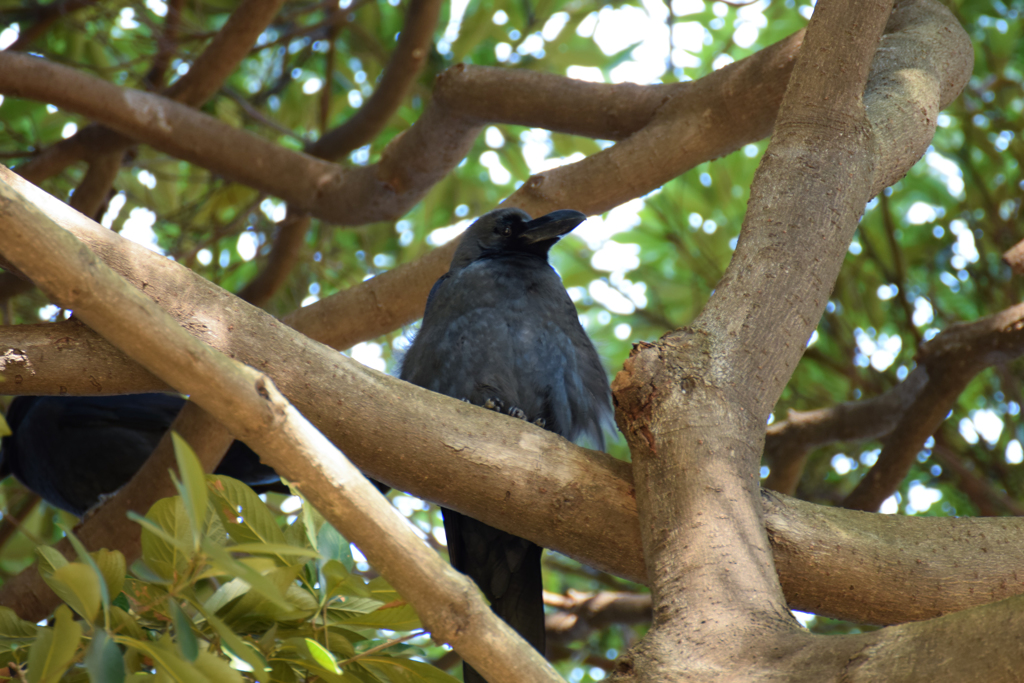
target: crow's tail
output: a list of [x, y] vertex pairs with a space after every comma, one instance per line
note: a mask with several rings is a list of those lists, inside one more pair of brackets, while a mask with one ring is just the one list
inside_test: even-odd
[[[542, 548], [531, 542], [450, 510], [443, 510], [447, 541], [452, 565], [473, 579], [491, 603], [492, 610], [514, 629], [536, 649], [543, 654], [545, 649], [545, 635], [540, 557]], [[486, 683], [485, 679], [468, 665], [464, 663], [464, 682], [469, 683]]]

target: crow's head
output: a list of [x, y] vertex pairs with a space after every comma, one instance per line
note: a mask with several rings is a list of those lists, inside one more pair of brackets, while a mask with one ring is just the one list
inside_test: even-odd
[[550, 249], [561, 237], [572, 230], [586, 219], [585, 214], [572, 210], [559, 210], [535, 219], [520, 209], [507, 208], [492, 211], [484, 215], [471, 225], [461, 239], [452, 262], [452, 270], [456, 270], [482, 258], [494, 257], [506, 253], [522, 253], [545, 257]]

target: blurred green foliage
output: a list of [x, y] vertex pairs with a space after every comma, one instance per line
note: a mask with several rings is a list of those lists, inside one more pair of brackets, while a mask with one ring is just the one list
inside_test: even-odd
[[[0, 634], [10, 647], [0, 663], [47, 660], [47, 679], [117, 678], [118, 664], [137, 678], [237, 680], [246, 667], [271, 666], [274, 680], [338, 679], [332, 666], [415, 626], [415, 617], [378, 577], [351, 555], [309, 506], [285, 514], [280, 496], [271, 495], [266, 506], [229, 479], [213, 478], [205, 508], [167, 500], [149, 513], [144, 563], [116, 577], [111, 554], [94, 553], [66, 566], [40, 550], [51, 585], [61, 585], [68, 604], [46, 628], [29, 625], [0, 610]], [[963, 95], [941, 115], [932, 149], [904, 178], [869, 205], [821, 324], [773, 416], [875, 396], [896, 385], [913, 366], [917, 345], [951, 324], [992, 314], [1021, 301], [1022, 287], [999, 257], [1020, 238], [1024, 58], [1022, 1], [977, 3], [947, 2], [976, 44], [975, 74]], [[810, 7], [790, 0], [743, 7], [692, 0], [596, 3], [591, 0], [472, 0], [445, 6], [427, 67], [381, 135], [342, 163], [367, 165], [423, 112], [435, 76], [458, 61], [614, 80], [638, 73], [665, 82], [698, 78], [724, 62], [743, 58], [805, 26]], [[651, 340], [692, 320], [714, 290], [735, 245], [763, 142], [694, 169], [562, 241], [552, 256], [611, 374], [617, 371], [635, 340]], [[290, 1], [204, 112], [295, 150], [343, 122], [374, 90], [403, 22], [406, 0], [341, 2], [348, 21], [329, 41], [333, 2]], [[266, 308], [278, 316], [416, 258], [433, 248], [445, 227], [488, 211], [539, 168], [592, 154], [609, 143], [497, 124], [478, 139], [465, 161], [402, 220], [344, 229], [313, 220], [297, 268]], [[125, 160], [103, 219], [111, 228], [144, 240], [148, 225], [159, 248], [230, 291], [239, 291], [266, 262], [282, 202], [146, 147], [137, 147]], [[929, 515], [1007, 514], [1024, 496], [1021, 408], [1024, 392], [1019, 363], [987, 370], [970, 385], [887, 509]], [[164, 28], [165, 3], [99, 0], [66, 13], [31, 45], [31, 51], [121, 85], [144, 89]], [[0, 156], [14, 167], [90, 123], [74, 113], [8, 95], [0, 105]], [[833, 504], [853, 488], [878, 453], [879, 443], [829, 445], [812, 454], [798, 492], [806, 500]], [[421, 637], [343, 667], [345, 680], [439, 680], [445, 676], [409, 656], [435, 661], [444, 653]], [[237, 5], [233, 2], [201, 0], [182, 4], [181, 23], [165, 84], [180, 77]], [[60, 538], [73, 519], [42, 505], [27, 513], [0, 549], [0, 573], [9, 577], [35, 561], [34, 548]], [[555, 664], [574, 683], [603, 679], [609, 662], [644, 631], [617, 625], [575, 644], [576, 656]], [[634, 586], [550, 553], [545, 581], [549, 591], [637, 590]], [[63, 315], [35, 291], [7, 303], [6, 323], [38, 322]], [[411, 329], [354, 348], [355, 357], [391, 371]], [[394, 493], [395, 503], [440, 550], [439, 516], [433, 507]], [[39, 9], [20, 0], [0, 0], [0, 30], [29, 30]], [[80, 163], [43, 182], [45, 190], [67, 199], [86, 171]], [[982, 487], [964, 487], [964, 475], [937, 463], [936, 450], [956, 458]], [[0, 487], [8, 512], [24, 504], [25, 493], [10, 479]], [[232, 543], [267, 543], [276, 550], [232, 557]], [[832, 634], [857, 627], [819, 618], [810, 627]], [[622, 438], [610, 448], [615, 457], [629, 458]], [[40, 667], [30, 667], [30, 680], [43, 680]], [[646, 16], [641, 32], [628, 28]], [[266, 580], [248, 585], [255, 571]]]

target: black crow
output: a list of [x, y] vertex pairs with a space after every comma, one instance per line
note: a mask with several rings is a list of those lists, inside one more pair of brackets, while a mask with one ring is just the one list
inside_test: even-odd
[[[583, 439], [591, 446], [603, 449], [603, 429], [613, 426], [609, 384], [597, 354], [560, 279], [547, 260], [548, 251], [559, 239], [586, 219], [584, 213], [562, 210], [534, 219], [519, 209], [499, 209], [482, 216], [463, 234], [448, 271], [431, 289], [421, 327], [403, 360], [401, 378], [422, 387], [529, 421], [573, 441]], [[540, 558], [542, 549], [533, 543], [453, 511], [442, 510], [452, 565], [470, 576], [482, 589], [494, 611], [542, 653], [545, 647]], [[485, 680], [466, 664], [463, 677], [469, 683]]]
[[[184, 405], [186, 399], [172, 394], [150, 393], [96, 397], [74, 396], [21, 396], [14, 399], [6, 415], [13, 435], [3, 438], [0, 453], [0, 478], [11, 474], [50, 504], [80, 516], [97, 503], [102, 495], [112, 493], [128, 482], [141, 467]], [[215, 473], [231, 476], [252, 486], [280, 490], [279, 480], [273, 469], [260, 463], [258, 456], [242, 442], [234, 441]]]

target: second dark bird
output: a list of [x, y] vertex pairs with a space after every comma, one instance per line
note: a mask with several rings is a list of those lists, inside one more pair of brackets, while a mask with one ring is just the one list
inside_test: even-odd
[[[430, 292], [421, 328], [403, 361], [400, 378], [425, 388], [530, 421], [565, 438], [603, 449], [605, 429], [614, 426], [608, 381], [597, 354], [560, 279], [546, 259], [551, 246], [587, 218], [579, 211], [561, 210], [536, 219], [517, 209], [499, 209], [483, 216], [467, 229], [456, 251], [447, 274], [441, 277]], [[442, 510], [452, 565], [475, 580], [491, 603], [493, 610], [542, 653], [546, 649], [540, 559], [542, 549], [533, 543], [453, 511]], [[477, 683], [484, 679], [466, 664], [463, 677], [467, 683]]]
[[[105, 495], [112, 493], [128, 482], [142, 466], [184, 405], [186, 399], [172, 394], [151, 393], [145, 394], [92, 397], [82, 396], [21, 396], [14, 399], [6, 415], [13, 434], [3, 438], [0, 453], [0, 478], [13, 474], [22, 483], [52, 505], [81, 516]], [[279, 480], [273, 469], [261, 463], [257, 455], [242, 442], [234, 441], [215, 472], [227, 475], [263, 490], [282, 490]]]

